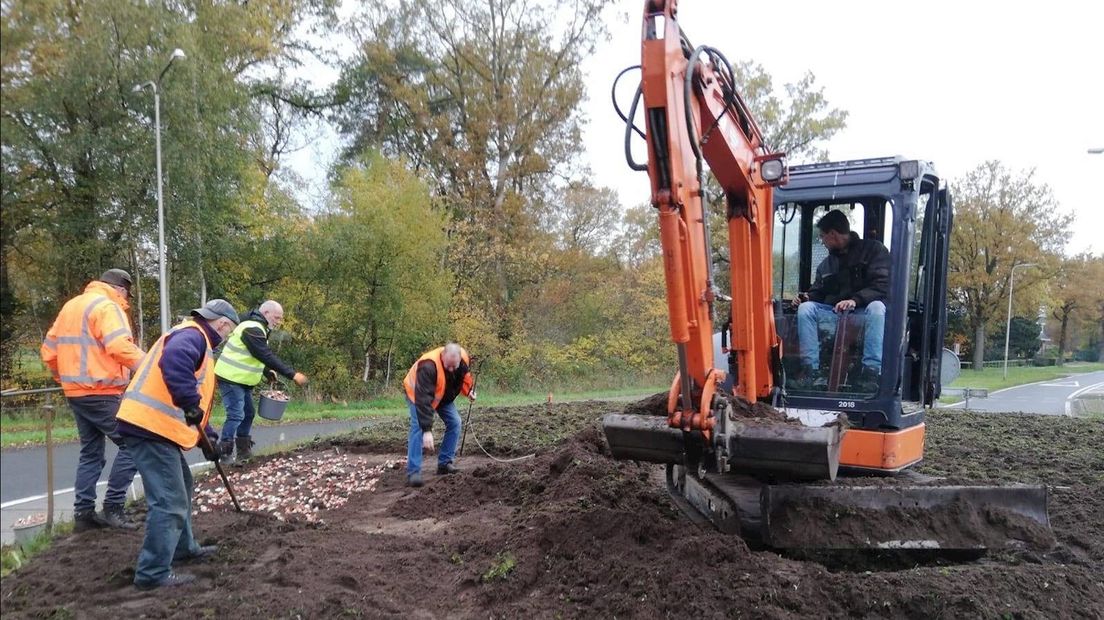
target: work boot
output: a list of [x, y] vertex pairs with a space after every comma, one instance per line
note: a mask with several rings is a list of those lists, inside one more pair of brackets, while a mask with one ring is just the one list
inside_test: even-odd
[[424, 483], [420, 472], [414, 472], [409, 474], [408, 475], [408, 486], [415, 487], [422, 487]]
[[250, 436], [240, 437], [235, 437], [235, 441], [237, 450], [237, 460], [241, 462], [247, 461], [252, 458], [252, 447], [254, 444]]
[[73, 516], [74, 522], [74, 532], [78, 533], [93, 530], [104, 528], [108, 526], [101, 516], [97, 514], [95, 510], [87, 510], [75, 511]]
[[855, 387], [856, 391], [862, 393], [873, 393], [877, 391], [880, 378], [880, 374], [877, 369], [866, 367], [864, 366], [861, 371]]
[[228, 465], [235, 465], [234, 456], [234, 441], [219, 441], [217, 447], [221, 463]]
[[101, 517], [101, 521], [108, 527], [117, 529], [132, 530], [138, 529], [138, 525], [129, 520], [122, 504], [105, 504]]
[[458, 468], [450, 462], [445, 464], [439, 464], [437, 468], [437, 474], [442, 475], [455, 474], [461, 472]]
[[806, 365], [802, 365], [795, 375], [791, 382], [791, 387], [796, 390], [803, 391], [809, 391], [814, 389], [814, 382], [819, 379], [819, 370]]
[[171, 587], [183, 585], [194, 582], [196, 578], [194, 575], [186, 573], [177, 573], [173, 572], [160, 581], [149, 583], [141, 583], [135, 582], [136, 588], [141, 591], [147, 591], [162, 587]]
[[217, 554], [219, 548], [218, 545], [204, 545], [199, 547], [195, 553], [182, 558], [174, 558], [173, 562], [192, 562], [206, 560]]

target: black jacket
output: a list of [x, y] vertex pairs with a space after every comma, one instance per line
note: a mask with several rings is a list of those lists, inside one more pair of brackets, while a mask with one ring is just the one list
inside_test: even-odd
[[846, 299], [853, 299], [860, 309], [874, 301], [886, 301], [889, 295], [891, 261], [888, 249], [881, 243], [875, 240], [859, 238], [855, 232], [851, 232], [846, 252], [831, 252], [817, 268], [815, 281], [808, 292], [809, 300], [832, 305]]
[[[434, 412], [432, 405], [436, 389], [437, 373], [436, 364], [431, 360], [424, 360], [418, 364], [416, 376], [415, 395], [415, 401], [420, 429], [424, 432], [432, 431]], [[469, 372], [468, 365], [461, 361], [456, 370], [452, 372], [446, 371], [445, 384], [445, 389], [441, 399], [437, 406], [438, 410], [442, 407], [454, 401], [463, 385], [464, 378]]]
[[274, 354], [268, 345], [268, 338], [270, 333], [267, 320], [259, 311], [253, 310], [243, 320], [253, 320], [259, 322], [263, 327], [250, 327], [244, 330], [241, 335], [244, 344], [251, 355], [265, 365], [266, 377], [269, 370], [273, 370], [289, 379], [293, 378], [296, 372], [294, 368], [284, 362]]

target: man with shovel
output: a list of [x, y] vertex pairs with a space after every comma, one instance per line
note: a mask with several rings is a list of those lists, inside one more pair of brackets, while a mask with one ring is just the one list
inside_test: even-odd
[[459, 471], [453, 463], [461, 429], [461, 418], [454, 403], [456, 396], [462, 394], [475, 401], [474, 379], [470, 371], [470, 355], [460, 345], [450, 342], [444, 346], [425, 353], [412, 366], [404, 379], [403, 384], [410, 413], [411, 423], [408, 441], [408, 457], [407, 470], [408, 484], [413, 487], [423, 486], [421, 472], [423, 445], [432, 448], [432, 429], [434, 414], [439, 415], [445, 423], [445, 434], [438, 457], [437, 474], [442, 475], [453, 474]]
[[249, 313], [230, 335], [215, 366], [215, 372], [226, 416], [218, 446], [221, 455], [225, 462], [231, 461], [236, 446], [238, 463], [243, 462], [252, 457], [251, 427], [255, 414], [252, 391], [262, 380], [266, 374], [271, 377], [279, 374], [291, 379], [301, 386], [307, 383], [307, 377], [284, 362], [272, 352], [268, 345], [270, 332], [282, 324], [284, 315], [282, 306], [274, 300], [267, 300], [256, 310]]
[[192, 527], [193, 478], [183, 452], [200, 445], [208, 459], [217, 462], [219, 455], [210, 438], [217, 435], [208, 424], [216, 384], [212, 352], [235, 328], [239, 319], [236, 310], [225, 300], [215, 299], [191, 312], [192, 317], [161, 336], [135, 370], [135, 375], [124, 394], [117, 416], [117, 428], [141, 473], [148, 509], [145, 536], [136, 565], [134, 583], [140, 591], [194, 582], [194, 575], [173, 572], [172, 563], [203, 558], [216, 553], [217, 546], [200, 546], [195, 540]]

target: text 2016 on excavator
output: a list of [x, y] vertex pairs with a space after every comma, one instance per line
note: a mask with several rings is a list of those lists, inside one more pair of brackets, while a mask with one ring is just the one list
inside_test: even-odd
[[[1049, 530], [1045, 486], [951, 486], [904, 470], [922, 461], [925, 431], [924, 416], [940, 394], [945, 324], [947, 255], [952, 216], [951, 199], [930, 163], [897, 157], [786, 167], [783, 153], [772, 153], [736, 86], [733, 70], [721, 52], [709, 46], [693, 47], [679, 27], [675, 0], [649, 0], [645, 3], [640, 84], [626, 120], [626, 155], [632, 168], [647, 171], [659, 223], [671, 334], [677, 348], [679, 368], [667, 399], [666, 417], [617, 414], [603, 417], [604, 432], [615, 458], [666, 463], [670, 494], [689, 515], [772, 548], [881, 548], [979, 550], [1021, 543]], [[828, 306], [797, 311], [799, 292], [831, 286], [816, 270], [828, 251], [815, 241], [814, 220], [831, 211], [842, 211], [855, 237], [886, 245], [891, 267], [876, 312], [869, 306], [837, 314]], [[714, 284], [708, 213], [703, 202], [705, 163], [725, 196], [730, 260], [730, 300]], [[715, 364], [714, 312], [723, 301], [731, 301], [730, 320], [721, 337], [730, 347], [722, 364]], [[646, 139], [648, 162], [635, 163], [629, 146], [633, 131]], [[641, 102], [645, 131], [633, 125]], [[801, 375], [817, 368], [817, 378]]]

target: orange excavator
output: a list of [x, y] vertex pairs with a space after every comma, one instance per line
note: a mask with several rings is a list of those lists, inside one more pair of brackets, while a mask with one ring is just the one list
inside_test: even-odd
[[[788, 167], [783, 153], [772, 152], [738, 88], [731, 65], [717, 48], [692, 45], [678, 24], [676, 0], [645, 1], [639, 87], [626, 115], [626, 155], [631, 167], [648, 173], [659, 226], [671, 337], [677, 348], [678, 369], [667, 398], [666, 416], [611, 414], [602, 419], [613, 457], [666, 464], [668, 491], [688, 515], [772, 547], [979, 549], [1011, 543], [1048, 524], [1045, 487], [945, 485], [907, 470], [922, 460], [925, 431], [924, 416], [939, 396], [951, 353], [944, 351], [947, 256], [952, 215], [951, 198], [930, 163], [894, 157]], [[891, 263], [883, 315], [860, 309], [827, 317], [800, 313], [795, 301], [813, 286], [825, 287], [816, 268], [828, 253], [816, 240], [814, 222], [831, 211], [842, 211], [854, 235], [886, 245]], [[724, 198], [728, 233], [730, 296], [724, 295], [714, 281], [709, 210], [703, 206], [707, 172], [714, 176]], [[931, 524], [968, 516], [1017, 526], [950, 535]], [[821, 539], [811, 538], [799, 518], [819, 513], [840, 528], [823, 528]], [[635, 131], [647, 142], [647, 163], [634, 162], [629, 140]], [[729, 303], [728, 320], [717, 335], [715, 318], [723, 303]], [[841, 512], [858, 520], [849, 530], [838, 522]], [[891, 485], [869, 477], [894, 475]], [[646, 129], [635, 126], [639, 107]], [[803, 376], [811, 366], [818, 369], [818, 377]]]

